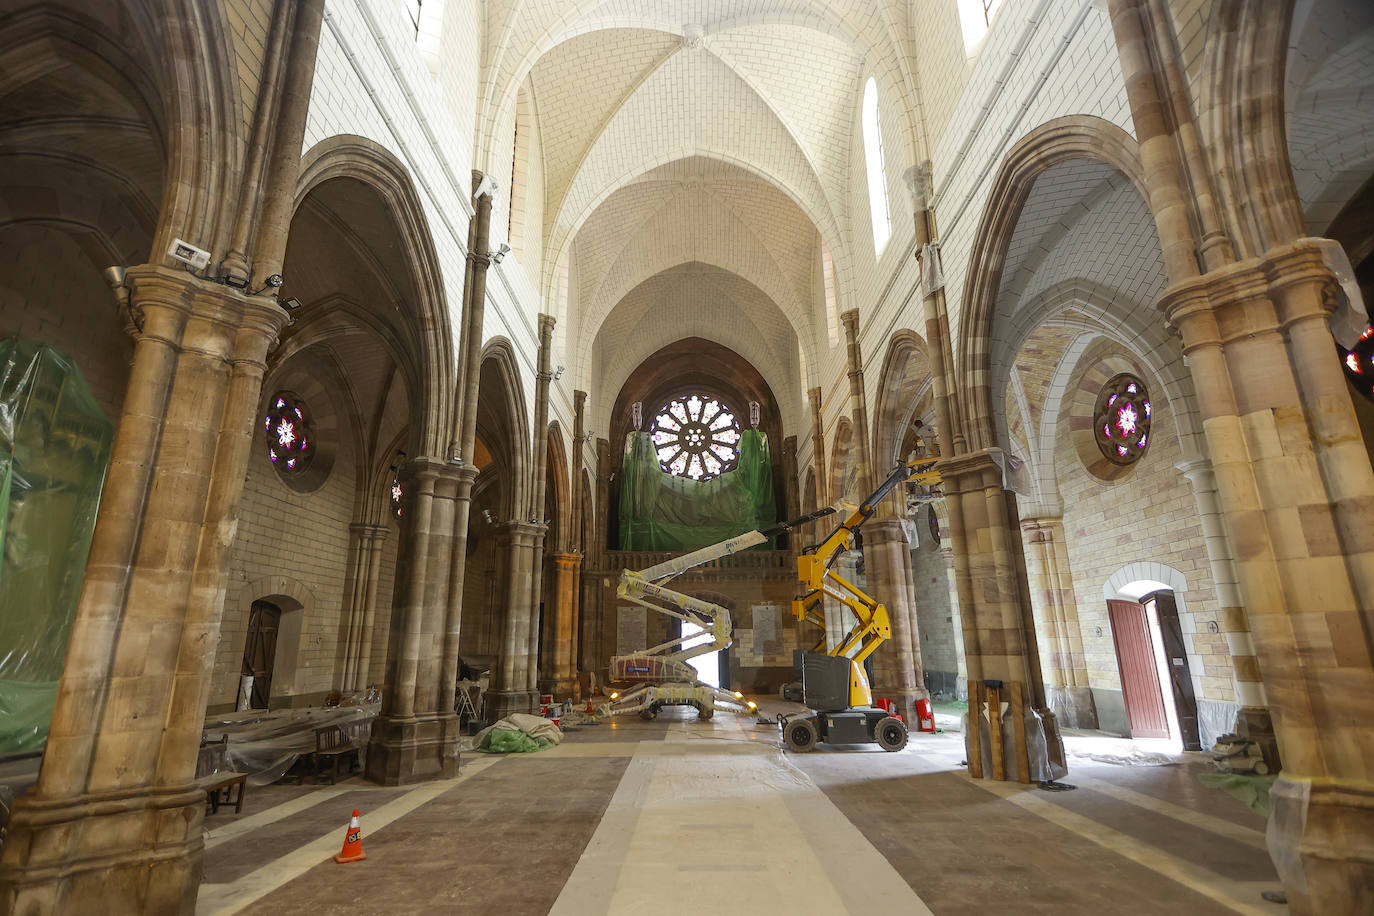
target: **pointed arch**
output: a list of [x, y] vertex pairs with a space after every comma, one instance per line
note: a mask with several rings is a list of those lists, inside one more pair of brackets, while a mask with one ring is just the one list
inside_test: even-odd
[[424, 211], [406, 166], [384, 147], [364, 137], [339, 134], [315, 145], [303, 157], [294, 206], [297, 210], [310, 192], [332, 179], [349, 178], [362, 183], [378, 195], [400, 234], [399, 246], [419, 296], [408, 326], [416, 351], [419, 400], [412, 415], [421, 455], [446, 455], [454, 417], [456, 373], [454, 362], [454, 342], [440, 265]]
[[965, 430], [970, 451], [995, 446], [993, 391], [991, 385], [991, 363], [997, 337], [994, 318], [1007, 252], [1025, 204], [1038, 176], [1053, 166], [1072, 159], [1091, 159], [1103, 162], [1122, 172], [1146, 200], [1144, 172], [1135, 140], [1120, 127], [1095, 116], [1072, 115], [1046, 122], [1025, 136], [1006, 154], [990, 191], [972, 248], [959, 323], [957, 364], [964, 392]]

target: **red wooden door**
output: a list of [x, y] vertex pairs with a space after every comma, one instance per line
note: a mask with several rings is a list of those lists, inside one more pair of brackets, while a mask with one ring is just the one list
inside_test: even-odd
[[1143, 605], [1131, 601], [1108, 600], [1109, 614], [1131, 736], [1141, 738], [1169, 738], [1169, 729], [1151, 641], [1146, 611]]

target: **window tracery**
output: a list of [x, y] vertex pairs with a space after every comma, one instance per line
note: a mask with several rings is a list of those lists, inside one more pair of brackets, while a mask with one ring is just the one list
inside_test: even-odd
[[315, 453], [315, 442], [310, 426], [309, 416], [303, 401], [285, 392], [280, 392], [272, 398], [264, 420], [269, 460], [279, 473], [287, 476], [301, 473], [308, 467]]
[[1104, 456], [1118, 465], [1132, 464], [1144, 454], [1149, 444], [1152, 419], [1152, 406], [1145, 383], [1131, 373], [1121, 373], [1108, 380], [1099, 393], [1094, 414], [1094, 430], [1097, 443]]
[[729, 409], [717, 399], [705, 394], [694, 393], [672, 399], [662, 407], [655, 417], [649, 433], [663, 471], [674, 476], [700, 481], [708, 480], [733, 469], [738, 464], [741, 433], [739, 421]]

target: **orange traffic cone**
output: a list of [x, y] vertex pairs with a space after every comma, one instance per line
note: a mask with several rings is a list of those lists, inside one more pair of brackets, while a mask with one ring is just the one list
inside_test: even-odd
[[366, 855], [362, 848], [359, 821], [359, 811], [355, 809], [352, 814], [341, 853], [334, 856], [334, 860], [339, 863], [346, 863], [358, 861], [365, 859]]

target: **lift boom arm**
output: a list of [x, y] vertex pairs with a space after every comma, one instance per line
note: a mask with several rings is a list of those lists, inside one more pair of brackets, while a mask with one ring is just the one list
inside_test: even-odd
[[902, 483], [913, 480], [921, 484], [937, 484], [941, 477], [933, 467], [939, 457], [924, 457], [900, 465], [853, 512], [810, 552], [804, 553], [797, 558], [798, 577], [805, 593], [792, 602], [793, 615], [799, 620], [810, 622], [820, 627], [823, 632], [813, 651], [824, 652], [826, 620], [823, 598], [829, 596], [849, 608], [858, 620], [841, 641], [825, 654], [836, 657], [847, 656], [857, 667], [891, 636], [891, 630], [885, 606], [831, 569], [842, 552], [852, 547], [856, 532], [876, 511], [877, 505]]

